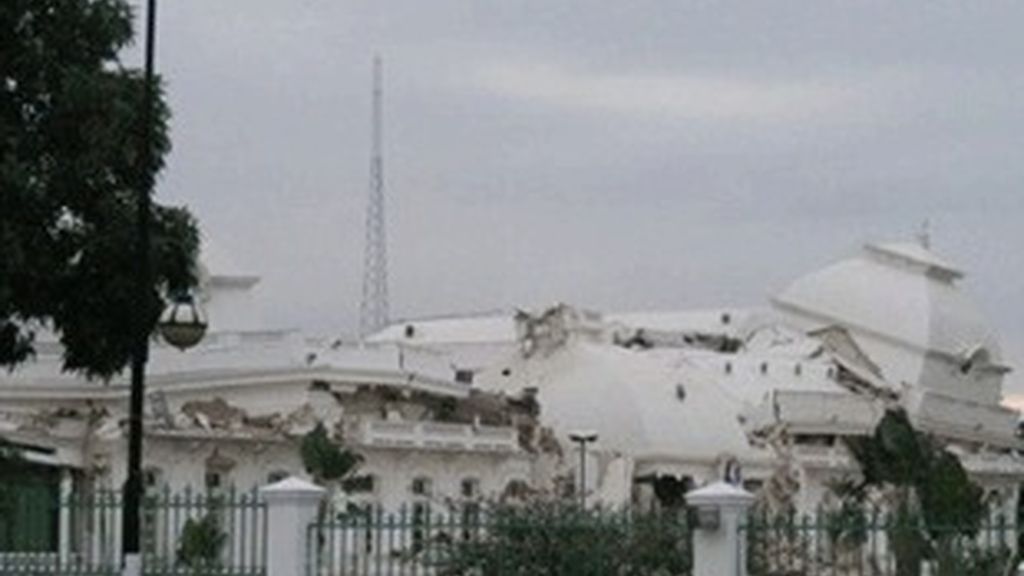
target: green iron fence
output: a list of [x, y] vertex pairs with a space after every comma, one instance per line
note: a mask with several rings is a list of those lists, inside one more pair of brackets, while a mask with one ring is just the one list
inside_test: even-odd
[[267, 521], [266, 506], [256, 491], [239, 492], [233, 489], [217, 494], [188, 491], [175, 494], [168, 491], [146, 498], [143, 508], [143, 572], [148, 576], [215, 576], [266, 576]]
[[48, 491], [39, 491], [21, 487], [4, 495], [0, 503], [0, 532], [10, 536], [0, 539], [0, 571], [7, 574], [106, 576], [116, 574], [119, 566], [120, 506], [119, 497], [112, 493], [98, 493], [94, 495], [60, 498]]
[[[266, 576], [267, 507], [254, 491], [245, 493], [230, 491], [217, 495], [188, 491], [177, 494], [166, 491], [143, 498], [142, 553], [144, 575], [153, 576]], [[0, 497], [0, 574], [28, 574], [36, 576], [112, 576], [120, 573], [122, 499], [120, 493], [107, 491], [63, 497], [44, 496], [31, 491], [20, 490]]]
[[690, 576], [692, 563], [690, 525], [686, 511], [581, 510], [577, 507], [551, 503], [523, 506], [488, 506], [465, 504], [438, 509], [422, 503], [400, 507], [397, 512], [387, 513], [381, 507], [353, 506], [327, 512], [323, 521], [308, 526], [308, 576], [396, 576], [400, 575], [481, 576], [606, 576]]
[[993, 515], [973, 525], [929, 527], [917, 515], [901, 515], [874, 510], [865, 512], [835, 511], [820, 511], [814, 515], [752, 513], [741, 529], [741, 540], [746, 547], [746, 562], [749, 576], [862, 576], [1003, 576], [1017, 573], [1016, 566], [1019, 562], [1017, 528], [1003, 516]]

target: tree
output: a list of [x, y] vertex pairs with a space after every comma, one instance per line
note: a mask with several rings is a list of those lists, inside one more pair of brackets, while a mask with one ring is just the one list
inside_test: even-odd
[[[639, 513], [628, 510], [582, 509], [576, 501], [553, 499], [536, 499], [521, 505], [498, 504], [486, 510], [485, 519], [468, 526], [460, 526], [470, 537], [451, 535], [444, 541], [430, 543], [424, 554], [440, 575], [447, 576], [463, 576], [483, 574], [520, 574], [560, 576], [576, 574], [592, 576], [638, 576], [659, 575], [672, 576], [690, 573], [692, 566], [690, 551], [690, 530], [685, 516], [669, 511]], [[437, 527], [454, 526], [439, 519]]]
[[316, 426], [303, 437], [300, 448], [300, 455], [307, 472], [311, 475], [317, 484], [329, 484], [342, 481], [355, 471], [363, 458], [331, 440], [323, 423], [319, 421]]
[[322, 555], [326, 541], [323, 530], [330, 504], [333, 500], [339, 483], [343, 484], [355, 471], [362, 461], [362, 457], [333, 441], [329, 436], [326, 428], [321, 421], [301, 439], [300, 454], [305, 470], [312, 476], [315, 483], [322, 486], [327, 485], [329, 492], [329, 501], [321, 501], [317, 511], [317, 554]]
[[859, 509], [871, 491], [885, 491], [890, 495], [894, 522], [890, 537], [896, 558], [896, 573], [900, 576], [915, 576], [920, 574], [921, 559], [928, 554], [938, 559], [939, 575], [965, 573], [964, 562], [977, 559], [958, 553], [964, 550], [977, 557], [977, 551], [969, 549], [984, 521], [986, 511], [982, 489], [971, 480], [958, 459], [933, 437], [915, 429], [903, 410], [889, 410], [879, 423], [873, 435], [846, 439], [847, 447], [860, 466], [861, 480], [843, 482], [838, 489], [845, 511]]
[[[169, 114], [159, 86], [155, 86], [150, 163], [142, 165], [142, 75], [121, 65], [119, 54], [133, 40], [132, 11], [127, 0], [4, 0], [0, 5], [0, 281], [0, 366], [12, 367], [33, 355], [35, 334], [41, 327], [54, 331], [64, 346], [64, 369], [106, 379], [122, 370], [131, 358], [137, 308], [135, 274], [137, 264], [136, 201], [140, 190], [149, 190], [170, 147], [167, 126]], [[153, 278], [145, 319], [151, 328], [159, 317], [160, 290], [182, 290], [196, 284], [195, 262], [200, 241], [195, 220], [186, 209], [153, 204], [151, 229]]]
[[189, 518], [184, 524], [178, 545], [177, 554], [177, 559], [180, 565], [188, 569], [189, 573], [198, 575], [206, 573], [215, 574], [223, 573], [220, 563], [221, 554], [227, 539], [227, 535], [222, 528], [216, 508], [197, 519]]

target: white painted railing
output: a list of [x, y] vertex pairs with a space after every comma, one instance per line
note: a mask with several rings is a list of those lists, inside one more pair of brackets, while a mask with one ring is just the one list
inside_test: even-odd
[[505, 427], [477, 426], [464, 424], [430, 423], [395, 421], [364, 421], [357, 426], [352, 439], [354, 443], [367, 446], [465, 451], [506, 452], [518, 450], [518, 436], [515, 428]]

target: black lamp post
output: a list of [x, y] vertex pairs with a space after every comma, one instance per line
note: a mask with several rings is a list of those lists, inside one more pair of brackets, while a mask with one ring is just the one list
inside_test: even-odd
[[579, 444], [580, 456], [580, 481], [579, 490], [580, 494], [581, 508], [585, 509], [586, 505], [586, 448], [587, 444], [596, 442], [598, 438], [598, 432], [590, 430], [573, 431], [569, 433], [569, 439], [573, 442]]
[[[145, 367], [148, 359], [150, 330], [149, 312], [152, 308], [152, 273], [150, 228], [154, 179], [150, 169], [153, 163], [154, 75], [154, 64], [156, 17], [156, 0], [147, 0], [144, 82], [141, 106], [139, 143], [140, 144], [137, 199], [137, 229], [138, 243], [135, 297], [134, 347], [131, 362], [131, 386], [128, 421], [128, 465], [126, 481], [123, 488], [122, 533], [123, 575], [128, 576], [139, 576], [142, 570], [140, 550], [141, 532], [141, 499], [143, 491], [142, 455]], [[205, 319], [190, 300], [181, 297], [162, 315], [159, 327], [166, 340], [173, 345], [183, 349], [195, 344], [201, 339], [206, 327]]]

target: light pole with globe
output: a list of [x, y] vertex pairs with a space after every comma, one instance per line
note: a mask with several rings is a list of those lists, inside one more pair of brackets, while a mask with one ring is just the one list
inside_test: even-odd
[[577, 430], [569, 433], [569, 439], [573, 442], [579, 445], [580, 455], [579, 487], [581, 507], [585, 509], [586, 505], [586, 446], [597, 441], [598, 437], [598, 432], [591, 430]]
[[[135, 314], [134, 345], [131, 361], [131, 384], [128, 417], [128, 456], [127, 475], [123, 488], [122, 531], [122, 575], [127, 576], [141, 576], [142, 570], [141, 545], [141, 502], [143, 490], [142, 459], [144, 397], [145, 393], [145, 367], [148, 359], [151, 330], [149, 311], [153, 309], [151, 245], [150, 230], [154, 179], [151, 173], [155, 90], [154, 63], [156, 19], [156, 0], [148, 0], [146, 18], [145, 63], [140, 116], [141, 120], [139, 165], [137, 199], [137, 260], [134, 309]], [[183, 350], [196, 344], [203, 337], [207, 326], [205, 318], [189, 295], [177, 295], [163, 312], [158, 323], [158, 331], [169, 344]]]

